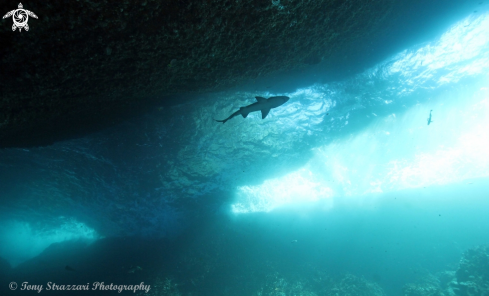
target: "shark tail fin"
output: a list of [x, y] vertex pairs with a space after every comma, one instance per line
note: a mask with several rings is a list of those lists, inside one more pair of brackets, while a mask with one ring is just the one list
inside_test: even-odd
[[228, 119], [221, 120], [213, 119], [217, 122], [222, 122], [224, 124], [227, 120]]

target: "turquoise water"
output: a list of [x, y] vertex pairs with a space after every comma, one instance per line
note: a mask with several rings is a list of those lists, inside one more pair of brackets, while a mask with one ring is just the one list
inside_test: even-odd
[[[64, 291], [49, 291], [47, 283], [87, 286], [94, 294], [119, 294], [117, 287], [105, 292], [92, 286], [95, 282], [118, 285], [150, 285], [149, 295], [489, 295], [489, 253], [486, 247], [489, 239], [489, 14], [479, 13], [460, 20], [428, 42], [410, 47], [358, 74], [334, 81], [307, 83], [299, 77], [293, 86], [272, 81], [264, 88], [252, 84], [241, 89], [203, 95], [194, 103], [158, 109], [142, 117], [87, 137], [32, 149], [9, 149], [0, 151], [0, 213], [0, 271], [3, 292], [11, 282], [43, 285], [43, 293], [68, 293]], [[262, 119], [260, 113], [252, 113], [246, 118], [238, 116], [223, 124], [213, 120], [226, 118], [241, 107], [255, 102], [254, 97], [289, 96], [290, 100]], [[125, 286], [120, 293], [132, 293], [137, 288]]]

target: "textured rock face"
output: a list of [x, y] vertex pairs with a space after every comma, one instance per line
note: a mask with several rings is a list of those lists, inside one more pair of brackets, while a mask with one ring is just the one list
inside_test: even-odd
[[476, 296], [489, 294], [489, 246], [480, 246], [465, 251], [460, 261], [458, 270], [456, 272], [450, 271], [445, 271], [440, 273], [436, 276], [431, 275], [427, 275], [417, 283], [404, 285], [402, 292], [404, 296]]
[[489, 292], [489, 246], [479, 246], [475, 248], [467, 250], [461, 259], [459, 268], [456, 273], [457, 282], [452, 285], [454, 291], [456, 295], [464, 296], [487, 295]]
[[[147, 110], [156, 104], [171, 105], [186, 101], [187, 97], [167, 97], [173, 94], [201, 93], [230, 87], [246, 79], [251, 79], [276, 71], [292, 69], [326, 60], [354, 41], [364, 43], [375, 31], [392, 9], [393, 0], [329, 0], [325, 1], [307, 0], [296, 1], [288, 0], [264, 1], [243, 0], [167, 1], [95, 1], [82, 0], [51, 3], [37, 2], [25, 3], [24, 8], [33, 12], [40, 18], [29, 18], [30, 31], [12, 32], [10, 18], [2, 20], [0, 28], [0, 60], [1, 64], [0, 77], [0, 147], [45, 145], [57, 140], [76, 137], [101, 128]], [[1, 3], [0, 10], [6, 12], [15, 9], [11, 3]]]
[[472, 249], [466, 251], [463, 257], [460, 262], [460, 266], [456, 273], [457, 278], [458, 282], [463, 282], [475, 279], [476, 278], [482, 281], [489, 281], [489, 246], [479, 246], [479, 247]]

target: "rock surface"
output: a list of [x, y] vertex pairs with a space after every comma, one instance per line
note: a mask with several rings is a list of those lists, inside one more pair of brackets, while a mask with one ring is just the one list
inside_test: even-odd
[[[216, 0], [194, 1], [185, 0], [159, 1], [148, 0], [132, 2], [126, 0], [117, 2], [78, 0], [52, 3], [38, 2], [24, 3], [24, 8], [35, 13], [39, 19], [29, 18], [30, 31], [12, 32], [10, 18], [3, 19], [0, 28], [0, 82], [0, 148], [48, 145], [56, 141], [79, 137], [145, 112], [156, 106], [168, 106], [186, 102], [194, 97], [189, 95], [219, 90], [235, 86], [242, 82], [272, 73], [305, 67], [321, 62], [340, 65], [338, 56], [355, 64], [355, 56], [366, 56], [365, 51], [379, 35], [387, 36], [392, 28], [389, 24], [401, 14], [400, 3], [392, 0], [276, 0], [272, 1], [240, 0]], [[17, 8], [11, 2], [0, 4], [0, 11], [7, 12]]]

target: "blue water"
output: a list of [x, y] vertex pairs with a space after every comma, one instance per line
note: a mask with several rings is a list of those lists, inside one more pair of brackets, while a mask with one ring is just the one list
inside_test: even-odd
[[[481, 12], [459, 19], [430, 41], [410, 46], [360, 73], [323, 83], [317, 68], [309, 73], [310, 83], [304, 77], [287, 86], [271, 77], [230, 91], [203, 95], [191, 104], [157, 109], [142, 117], [87, 137], [32, 149], [9, 149], [0, 151], [0, 285], [0, 291], [7, 293], [9, 282], [41, 284], [47, 294], [47, 282], [83, 285], [102, 281], [119, 285], [151, 284], [151, 295], [488, 295], [489, 263], [484, 249], [470, 251], [489, 242], [489, 15]], [[260, 114], [252, 113], [245, 119], [239, 116], [221, 125], [213, 120], [226, 118], [240, 107], [254, 103], [254, 96], [269, 96], [287, 95], [291, 99], [262, 120]], [[91, 293], [114, 294], [119, 292], [95, 290]], [[466, 271], [473, 276], [468, 279], [460, 274]], [[433, 123], [427, 125], [431, 109]], [[122, 293], [134, 293], [126, 288]]]

